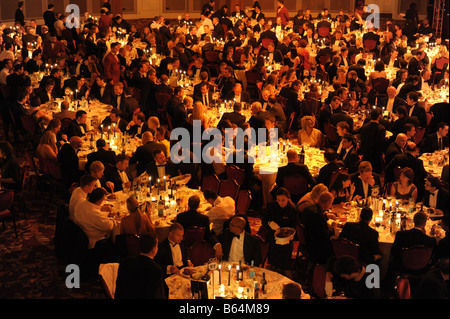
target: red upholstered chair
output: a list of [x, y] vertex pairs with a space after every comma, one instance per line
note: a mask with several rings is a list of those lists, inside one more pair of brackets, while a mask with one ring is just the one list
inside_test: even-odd
[[209, 190], [211, 190], [217, 193], [219, 192], [220, 182], [220, 181], [216, 175], [207, 175], [209, 176], [204, 176], [202, 179], [202, 185], [201, 187], [202, 191]]
[[416, 145], [419, 145], [422, 141], [424, 137], [426, 128], [424, 128], [421, 127], [416, 129], [416, 134], [414, 136], [414, 141]]
[[230, 164], [228, 164], [227, 166], [226, 164], [225, 170], [228, 178], [235, 180], [238, 185], [243, 185], [245, 181], [245, 174], [244, 170], [234, 165]]
[[330, 123], [325, 123], [324, 126], [325, 133], [329, 142], [333, 144], [336, 143], [337, 143], [338, 139], [337, 129], [335, 126]]
[[395, 286], [395, 290], [399, 299], [411, 299], [411, 287], [410, 282], [408, 276], [404, 275], [400, 276], [399, 275], [396, 279]]
[[449, 64], [449, 59], [444, 57], [443, 57], [436, 59], [435, 64], [435, 65], [438, 70], [443, 70], [443, 69], [445, 65], [445, 64]]
[[340, 239], [331, 239], [333, 251], [336, 257], [337, 256], [341, 256], [348, 255], [357, 258], [359, 257], [359, 245], [354, 243], [347, 239], [343, 238], [338, 238]]
[[318, 29], [318, 33], [319, 37], [323, 38], [325, 37], [329, 37], [330, 35], [330, 29], [327, 27], [319, 27]]
[[325, 287], [326, 275], [326, 265], [321, 265], [317, 264], [314, 268], [313, 274], [312, 285], [313, 294], [316, 296], [321, 299], [326, 297]]
[[15, 217], [14, 215], [10, 210], [14, 200], [14, 191], [8, 190], [4, 191], [0, 191], [0, 220], [2, 223], [3, 229], [5, 229], [5, 221], [10, 220], [12, 220], [16, 239], [18, 236], [17, 229], [15, 221]]
[[158, 108], [163, 110], [169, 101], [171, 97], [172, 96], [168, 94], [163, 92], [156, 92], [155, 95], [156, 100]]
[[375, 50], [377, 46], [377, 41], [372, 39], [366, 39], [363, 41], [363, 45], [365, 49], [371, 50]]
[[61, 126], [60, 131], [63, 132], [67, 129], [69, 125], [72, 121], [72, 119], [68, 118], [63, 118], [61, 121]]
[[203, 265], [209, 261], [210, 259], [215, 257], [215, 252], [211, 244], [205, 240], [201, 240], [201, 241], [195, 243], [191, 249], [190, 252], [190, 259], [194, 266], [199, 266]]
[[408, 248], [403, 248], [401, 252], [401, 258], [402, 266], [408, 271], [416, 272], [425, 270], [429, 266], [432, 254], [432, 248], [426, 247], [422, 245], [413, 246]]
[[193, 226], [193, 227], [186, 228], [184, 231], [184, 241], [188, 249], [192, 248], [194, 244], [203, 240], [205, 235], [205, 229], [206, 228], [202, 227]]
[[209, 50], [205, 52], [205, 58], [207, 63], [217, 63], [219, 59], [219, 55], [218, 51], [214, 50]]
[[249, 209], [252, 198], [251, 193], [249, 190], [240, 190], [239, 193], [236, 203], [236, 214], [247, 214], [247, 213]]
[[273, 39], [265, 38], [261, 40], [262, 46], [266, 49], [267, 49], [269, 44], [272, 43], [273, 45]]
[[347, 169], [342, 167], [338, 169], [331, 174], [330, 179], [330, 184], [327, 186], [331, 186], [334, 182], [339, 174], [343, 173], [347, 173]]
[[374, 91], [374, 95], [375, 97], [380, 96], [384, 96], [386, 95], [386, 91], [389, 86], [389, 79], [385, 78], [378, 78], [373, 80], [372, 81], [372, 88]]
[[308, 189], [308, 183], [305, 177], [299, 174], [295, 174], [291, 176], [285, 176], [283, 179], [283, 187], [286, 188], [289, 192], [291, 196], [292, 201], [295, 203], [299, 202], [298, 201], [301, 197], [302, 196], [307, 193]]
[[222, 180], [220, 183], [219, 191], [218, 195], [222, 197], [228, 196], [232, 198], [236, 201], [239, 191], [240, 186], [237, 184], [235, 180], [231, 179], [226, 179], [228, 180]]
[[116, 247], [118, 248], [118, 252], [119, 258], [124, 258], [135, 257], [139, 256], [140, 252], [140, 237], [136, 235], [128, 234], [121, 234], [117, 236], [116, 237]]

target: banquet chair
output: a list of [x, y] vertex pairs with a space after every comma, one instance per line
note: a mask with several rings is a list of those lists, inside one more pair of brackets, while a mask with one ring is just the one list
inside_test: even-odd
[[374, 98], [382, 96], [383, 97], [387, 96], [387, 95], [386, 91], [389, 86], [389, 79], [380, 77], [381, 78], [379, 78], [372, 80], [372, 84], [373, 96]]
[[302, 101], [302, 116], [309, 115], [316, 115], [318, 114], [321, 107], [321, 104], [319, 100], [312, 98], [308, 98]]
[[433, 249], [429, 247], [426, 247], [422, 245], [418, 245], [406, 248], [403, 248], [401, 252], [401, 259], [402, 267], [408, 272], [416, 273], [420, 273], [426, 270], [430, 264]]
[[134, 234], [120, 234], [115, 237], [117, 253], [119, 260], [126, 258], [139, 256], [140, 252], [140, 238], [138, 235]]
[[161, 114], [161, 112], [164, 112], [165, 108], [169, 101], [171, 97], [171, 95], [167, 93], [161, 92], [156, 92], [155, 95], [157, 105], [158, 111], [157, 109], [158, 114]]
[[0, 220], [2, 223], [3, 228], [5, 231], [5, 221], [10, 220], [12, 220], [15, 234], [15, 237], [18, 238], [17, 228], [15, 220], [15, 216], [11, 209], [14, 199], [14, 191], [10, 190], [2, 190], [0, 193]]
[[259, 99], [258, 82], [262, 82], [262, 78], [261, 73], [253, 69], [249, 69], [251, 70], [245, 71], [246, 84], [248, 86], [246, 87], [247, 91], [250, 95], [251, 98], [256, 100]]
[[396, 278], [395, 285], [394, 289], [395, 289], [398, 298], [401, 299], [411, 299], [411, 287], [409, 279], [407, 275], [401, 275]]
[[296, 174], [289, 176], [285, 176], [283, 179], [283, 187], [287, 189], [289, 192], [291, 196], [292, 202], [297, 203], [300, 198], [305, 194], [307, 193], [308, 189], [308, 183], [306, 179], [303, 175], [297, 174]]
[[63, 202], [60, 202], [57, 208], [55, 227], [54, 244], [55, 255], [59, 258], [63, 258], [64, 254], [64, 241], [63, 230], [65, 221], [68, 219], [69, 215], [69, 208], [67, 203]]
[[375, 50], [377, 46], [377, 41], [372, 39], [365, 39], [363, 42], [364, 49], [367, 49], [371, 51]]
[[323, 55], [319, 57], [319, 64], [323, 66], [326, 66], [329, 61], [330, 63], [331, 59], [331, 55]]
[[425, 128], [420, 127], [416, 129], [416, 134], [414, 136], [414, 141], [416, 145], [420, 145], [424, 137], [426, 128]]
[[247, 214], [247, 213], [249, 209], [252, 198], [251, 193], [249, 190], [244, 190], [242, 188], [239, 192], [236, 203], [236, 214]]
[[61, 126], [60, 130], [61, 132], [65, 132], [69, 125], [72, 121], [72, 119], [68, 118], [65, 118], [61, 119]]
[[320, 299], [322, 299], [326, 297], [325, 287], [326, 275], [326, 265], [316, 264], [314, 267], [313, 273], [312, 284], [312, 289], [313, 295]]
[[338, 142], [338, 138], [337, 129], [335, 126], [330, 123], [325, 123], [324, 126], [325, 136], [326, 134], [329, 143], [331, 144], [335, 144]]
[[330, 186], [334, 183], [338, 175], [340, 175], [342, 173], [347, 173], [347, 169], [343, 167], [341, 167], [339, 168], [331, 174], [330, 178], [329, 185], [325, 185], [329, 187]]
[[266, 49], [268, 49], [268, 46], [271, 42], [273, 45], [273, 42], [274, 44], [273, 39], [268, 38], [264, 38], [261, 40], [262, 46]]
[[190, 249], [192, 248], [194, 244], [203, 240], [205, 235], [205, 229], [204, 227], [192, 226], [193, 227], [186, 228], [184, 231], [184, 242], [187, 248]]
[[360, 245], [356, 244], [345, 238], [341, 238], [337, 239], [333, 239], [331, 240], [332, 246], [333, 251], [335, 256], [339, 257], [340, 256], [348, 255], [356, 258], [357, 260], [359, 257], [359, 251]]
[[116, 281], [118, 274], [119, 263], [108, 263], [104, 264], [100, 264], [98, 273], [100, 282], [107, 299], [114, 299], [116, 285]]
[[330, 36], [330, 28], [326, 27], [319, 27], [318, 29], [318, 33], [319, 37], [324, 38], [329, 38]]
[[285, 109], [287, 104], [287, 99], [285, 97], [278, 95], [276, 96], [276, 100], [283, 108], [284, 109]]
[[218, 175], [207, 175], [202, 177], [202, 182], [201, 189], [204, 193], [205, 190], [211, 190], [217, 193], [219, 192], [220, 182], [220, 181], [217, 176]]
[[232, 198], [236, 202], [240, 187], [236, 182], [234, 179], [228, 178], [229, 179], [220, 181], [220, 185], [218, 194], [220, 197], [224, 197], [228, 196]]
[[209, 242], [205, 240], [201, 240], [201, 241], [195, 243], [191, 249], [190, 252], [190, 259], [194, 266], [199, 266], [203, 265], [209, 261], [210, 259], [215, 257], [215, 252], [212, 246]]
[[240, 168], [235, 165], [231, 164], [227, 164], [225, 168], [226, 173], [228, 178], [235, 180], [238, 185], [243, 185], [245, 181], [245, 174], [244, 170]]

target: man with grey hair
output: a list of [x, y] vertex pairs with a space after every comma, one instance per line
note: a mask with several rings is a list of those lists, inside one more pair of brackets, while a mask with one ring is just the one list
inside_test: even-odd
[[381, 108], [384, 108], [384, 110], [389, 111], [390, 114], [395, 114], [396, 112], [397, 107], [401, 105], [404, 105], [405, 103], [401, 98], [396, 96], [397, 91], [395, 87], [391, 86], [386, 89], [387, 97], [378, 100], [377, 106]]

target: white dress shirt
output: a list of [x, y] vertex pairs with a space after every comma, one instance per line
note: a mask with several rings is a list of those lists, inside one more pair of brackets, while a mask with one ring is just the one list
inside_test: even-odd
[[230, 249], [228, 260], [230, 262], [235, 262], [244, 261], [244, 249], [245, 231], [240, 234], [239, 238], [235, 237], [232, 239], [232, 243]]
[[437, 204], [437, 198], [439, 190], [438, 188], [434, 193], [431, 193], [430, 191], [429, 202], [429, 206], [433, 208], [436, 208]]
[[393, 113], [393, 107], [395, 99], [396, 98], [389, 98], [386, 106], [386, 110], [390, 112], [391, 113]]
[[170, 274], [170, 268], [171, 266], [182, 267], [183, 265], [182, 254], [181, 249], [179, 244], [176, 244], [172, 242], [169, 240], [169, 245], [171, 249], [173, 264], [174, 265], [168, 265], [167, 268], [167, 273]]
[[88, 194], [80, 187], [77, 187], [72, 193], [69, 203], [69, 219], [73, 221], [74, 219], [74, 210], [77, 203], [81, 200], [86, 200]]
[[369, 184], [365, 182], [360, 178], [362, 183], [364, 195], [364, 198], [368, 198], [369, 186]]

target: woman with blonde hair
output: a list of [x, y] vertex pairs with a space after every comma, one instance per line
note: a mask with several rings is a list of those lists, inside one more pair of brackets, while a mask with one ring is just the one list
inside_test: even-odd
[[316, 147], [320, 148], [322, 144], [322, 135], [321, 131], [315, 128], [315, 118], [312, 116], [304, 116], [301, 120], [301, 128], [298, 133], [298, 144], [304, 144], [308, 145], [312, 147]]
[[194, 122], [194, 120], [200, 120], [202, 128], [205, 129], [209, 128], [209, 123], [206, 116], [205, 111], [206, 113], [206, 108], [200, 101], [196, 101], [195, 103], [194, 101], [192, 113], [189, 118], [189, 122], [192, 126]]
[[134, 196], [130, 196], [126, 202], [127, 208], [129, 215], [122, 218], [121, 222], [120, 231], [121, 234], [141, 234], [150, 232], [151, 233], [156, 233], [155, 228], [148, 214], [141, 212], [140, 206], [138, 201]]
[[57, 142], [56, 134], [52, 131], [48, 131], [44, 132], [37, 147], [36, 152], [38, 156], [39, 159], [52, 160], [57, 161], [57, 159], [58, 149], [56, 144]]

